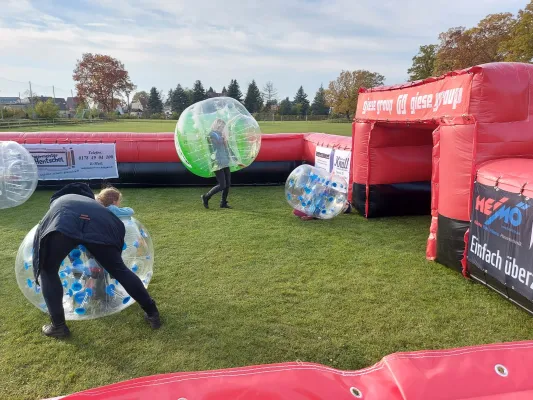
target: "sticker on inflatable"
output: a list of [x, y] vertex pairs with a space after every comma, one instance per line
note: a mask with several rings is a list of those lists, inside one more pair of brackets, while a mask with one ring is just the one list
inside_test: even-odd
[[424, 120], [443, 117], [457, 117], [468, 113], [472, 78], [472, 74], [466, 74], [451, 77], [413, 87], [380, 91], [364, 91], [359, 94], [356, 115], [356, 119], [401, 121], [416, 120]]
[[528, 299], [533, 301], [533, 222], [532, 201], [514, 193], [476, 183], [474, 190], [467, 258], [470, 262], [501, 283], [517, 292]]
[[333, 149], [327, 147], [317, 146], [315, 152], [315, 167], [327, 171], [328, 173], [332, 172], [333, 166]]
[[106, 179], [119, 178], [116, 157], [116, 149], [114, 143], [87, 143], [83, 144], [25, 144], [24, 146], [30, 153], [33, 157], [37, 165], [39, 180], [67, 180], [90, 179]]
[[335, 149], [333, 153], [333, 171], [332, 169], [333, 174], [344, 177], [348, 183], [350, 180], [350, 171], [351, 151], [341, 150]]

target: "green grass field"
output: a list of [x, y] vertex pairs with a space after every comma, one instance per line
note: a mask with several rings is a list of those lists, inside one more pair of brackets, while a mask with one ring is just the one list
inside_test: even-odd
[[230, 200], [234, 210], [204, 209], [199, 198], [203, 188], [125, 189], [124, 204], [135, 209], [137, 217], [147, 226], [155, 241], [155, 273], [149, 289], [160, 306], [164, 322], [162, 329], [153, 333], [145, 323], [137, 304], [116, 315], [90, 321], [70, 322], [73, 337], [63, 342], [40, 336], [40, 327], [48, 321], [45, 315], [26, 301], [17, 286], [14, 275], [14, 263], [19, 243], [45, 212], [51, 192], [38, 190], [27, 203], [17, 208], [0, 211], [2, 241], [0, 259], [0, 399], [34, 399], [60, 395], [136, 377], [160, 373], [211, 369], [299, 360], [320, 363], [340, 369], [357, 369], [371, 365], [386, 355], [398, 351], [430, 349], [529, 339], [533, 330], [533, 318], [483, 286], [469, 282], [453, 271], [424, 259], [430, 217], [413, 217], [366, 220], [356, 215], [342, 215], [330, 221], [301, 221], [293, 216], [284, 198], [283, 187], [232, 188]]
[[[111, 122], [90, 124], [29, 127], [18, 129], [9, 129], [12, 131], [72, 131], [97, 132], [173, 132], [177, 121], [165, 120], [122, 120], [117, 122]], [[263, 133], [287, 133], [310, 132], [317, 132], [348, 136], [351, 135], [351, 123], [335, 123], [319, 121], [304, 122], [259, 122]]]

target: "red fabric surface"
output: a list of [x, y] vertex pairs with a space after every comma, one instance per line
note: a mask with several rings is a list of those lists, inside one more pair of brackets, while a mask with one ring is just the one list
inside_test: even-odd
[[316, 364], [304, 363], [289, 363], [200, 372], [182, 372], [139, 378], [66, 396], [67, 400], [91, 399], [96, 400], [154, 399], [165, 400], [238, 400], [242, 399], [267, 400], [321, 400], [325, 399], [352, 400], [359, 398], [371, 400], [530, 400], [533, 396], [533, 380], [530, 375], [533, 365], [533, 341], [469, 347], [437, 351], [425, 351], [391, 354], [371, 367], [356, 371], [342, 371]]

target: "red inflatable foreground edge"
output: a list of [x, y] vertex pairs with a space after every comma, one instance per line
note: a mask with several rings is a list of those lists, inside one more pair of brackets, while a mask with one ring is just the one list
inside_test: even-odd
[[350, 400], [359, 399], [374, 400], [533, 400], [533, 341], [527, 341], [460, 348], [451, 350], [396, 353], [386, 357], [372, 367], [356, 371], [342, 371], [316, 364], [304, 363], [287, 363], [201, 372], [165, 374], [135, 379], [66, 396], [64, 400], [120, 400], [130, 399], [189, 400]]

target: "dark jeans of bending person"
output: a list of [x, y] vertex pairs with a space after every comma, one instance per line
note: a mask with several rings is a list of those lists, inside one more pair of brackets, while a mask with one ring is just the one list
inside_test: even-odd
[[41, 282], [42, 291], [53, 325], [58, 326], [65, 324], [65, 319], [63, 305], [63, 287], [58, 273], [63, 260], [78, 244], [83, 244], [101, 265], [105, 269], [119, 282], [133, 299], [138, 302], [142, 309], [150, 316], [157, 312], [155, 303], [144, 286], [140, 278], [127, 268], [122, 259], [121, 252], [113, 246], [100, 245], [89, 243], [81, 243], [59, 232], [52, 232], [45, 237], [41, 246], [42, 257]]
[[230, 186], [231, 186], [231, 176], [230, 169], [231, 168], [227, 167], [220, 170], [215, 171], [215, 175], [218, 185], [214, 186], [206, 195], [208, 201], [212, 196], [221, 191], [222, 193], [221, 205], [226, 205]]

